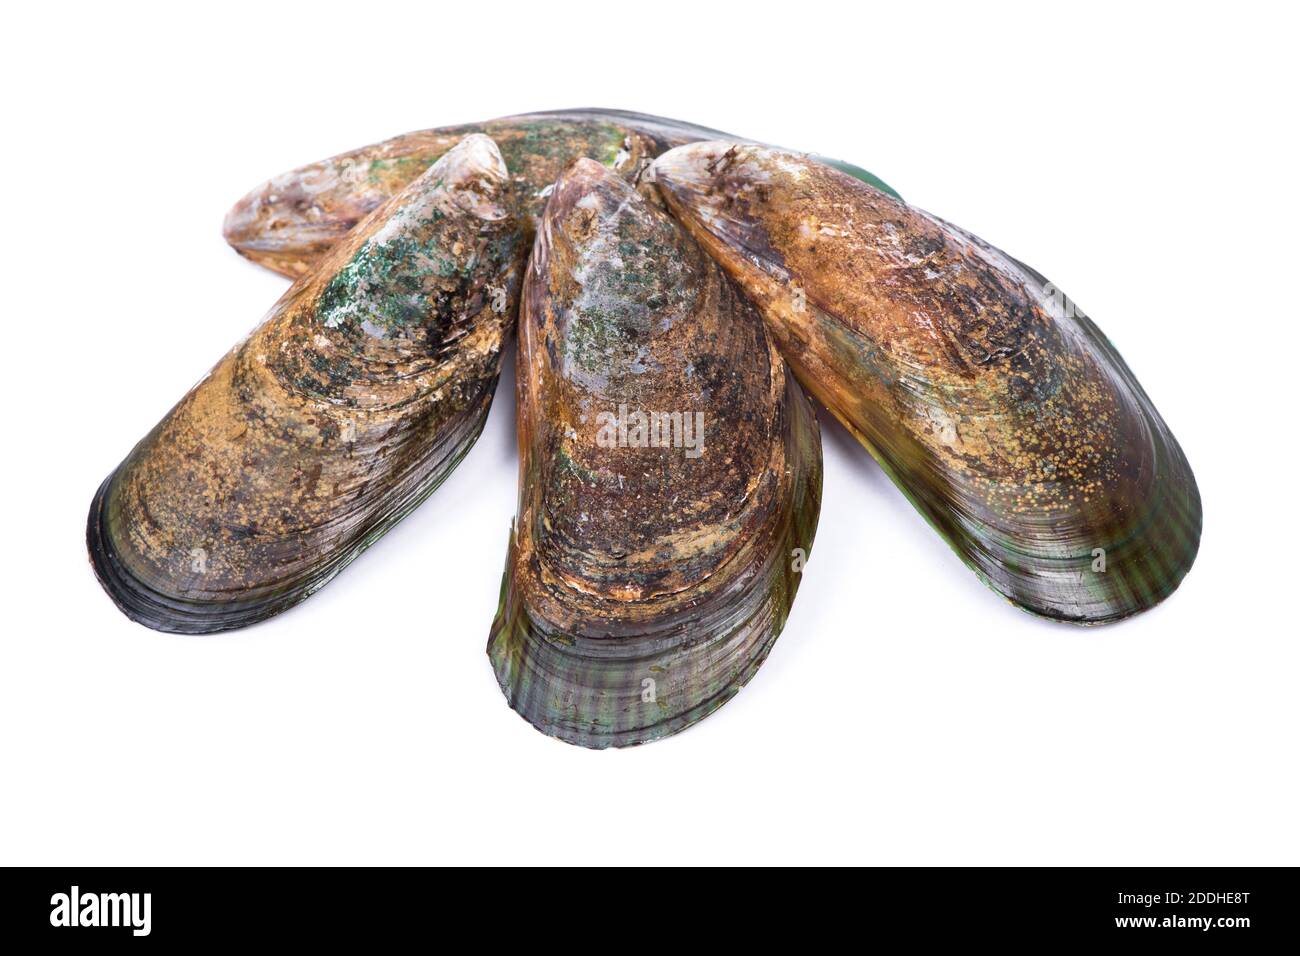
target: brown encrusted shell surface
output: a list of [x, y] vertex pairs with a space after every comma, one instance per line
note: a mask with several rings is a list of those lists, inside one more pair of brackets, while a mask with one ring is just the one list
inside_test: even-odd
[[241, 254], [263, 266], [293, 278], [303, 274], [368, 213], [406, 186], [456, 143], [471, 132], [490, 135], [501, 149], [511, 175], [510, 206], [528, 229], [541, 213], [551, 184], [570, 163], [581, 156], [597, 160], [629, 180], [651, 159], [677, 144], [720, 135], [718, 131], [653, 116], [610, 110], [569, 110], [524, 115], [408, 133], [295, 169], [272, 179], [243, 197], [228, 213], [224, 227], [225, 238]]
[[[815, 528], [821, 481], [820, 439], [811, 408], [768, 339], [760, 318], [727, 277], [675, 223], [602, 165], [582, 159], [558, 181], [540, 226], [525, 284], [518, 356], [520, 497], [498, 613], [489, 642], [489, 656], [511, 706], [541, 730], [569, 742], [595, 748], [642, 743], [681, 730], [727, 701], [754, 674], [783, 626]], [[672, 443], [672, 426], [654, 438], [640, 431], [638, 415], [678, 415], [696, 425], [695, 442]]]
[[511, 332], [526, 242], [505, 201], [509, 185], [504, 160], [488, 136], [470, 135], [359, 226], [314, 272], [295, 283], [255, 331], [221, 360], [135, 449], [103, 485], [92, 506], [87, 539], [102, 584], [130, 617], [157, 629], [202, 633], [235, 627], [275, 614], [315, 591], [433, 490], [466, 453], [482, 428], [499, 373], [501, 348]]
[[731, 142], [701, 142], [673, 149], [655, 161], [653, 175], [670, 208], [760, 306], [783, 353], [804, 385], [849, 426], [930, 522], [989, 584], [1028, 611], [1079, 623], [1104, 623], [1144, 610], [1171, 593], [1193, 563], [1199, 540], [1202, 514], [1195, 480], [1178, 444], [1128, 368], [1092, 322], [1040, 276], [978, 239], [863, 183], [794, 153]]

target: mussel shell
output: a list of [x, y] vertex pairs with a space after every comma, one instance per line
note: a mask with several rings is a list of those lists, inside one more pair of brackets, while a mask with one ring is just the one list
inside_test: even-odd
[[102, 585], [129, 617], [159, 630], [200, 633], [238, 627], [277, 613], [309, 596], [432, 492], [466, 454], [483, 427], [499, 373], [501, 349], [511, 333], [527, 243], [505, 202], [509, 181], [503, 158], [489, 137], [472, 134], [361, 224], [315, 271], [294, 284], [255, 331], [222, 359], [129, 455], [100, 488], [90, 511], [87, 544]]
[[1043, 616], [1080, 623], [1106, 623], [1149, 608], [1174, 591], [1194, 561], [1201, 531], [1201, 504], [1194, 477], [1178, 443], [1125, 363], [1093, 323], [1042, 276], [960, 229], [799, 154], [729, 142], [701, 142], [669, 151], [654, 163], [653, 176], [669, 207], [760, 306], [776, 341], [801, 382], [851, 429], [925, 517], [988, 584], [1019, 605]]
[[[800, 579], [795, 549], [810, 550], [820, 502], [821, 468], [820, 436], [812, 409], [769, 341], [757, 312], [684, 231], [621, 179], [594, 161], [581, 160], [559, 180], [540, 225], [524, 287], [517, 366], [520, 496], [498, 610], [487, 648], [499, 682], [511, 706], [538, 729], [573, 744], [596, 748], [644, 743], [681, 730], [729, 700], [764, 661], [785, 620]], [[696, 456], [683, 433], [680, 445], [639, 432], [638, 414], [677, 414], [704, 427]], [[615, 420], [630, 429], [624, 442]]]
[[647, 161], [671, 146], [712, 135], [717, 131], [687, 127], [673, 121], [624, 113], [576, 110], [525, 115], [409, 133], [317, 162], [276, 177], [241, 199], [225, 218], [224, 236], [237, 251], [261, 265], [291, 277], [301, 275], [369, 213], [417, 177], [464, 136], [475, 132], [491, 136], [501, 149], [511, 176], [510, 204], [517, 216], [531, 222], [542, 212], [548, 188], [566, 166], [578, 157], [590, 157], [631, 178]]
[[[670, 119], [617, 110], [575, 109], [518, 115], [480, 123], [438, 128], [409, 133], [304, 166], [276, 177], [247, 194], [229, 211], [224, 224], [225, 239], [241, 254], [263, 266], [292, 278], [303, 274], [369, 212], [397, 193], [467, 133], [486, 133], [499, 144], [512, 177], [511, 204], [530, 228], [542, 211], [551, 184], [571, 162], [582, 156], [596, 160], [627, 179], [634, 179], [651, 159], [678, 145], [704, 139], [731, 138], [727, 133]], [[827, 159], [823, 160], [888, 191], [889, 187], [866, 171]]]

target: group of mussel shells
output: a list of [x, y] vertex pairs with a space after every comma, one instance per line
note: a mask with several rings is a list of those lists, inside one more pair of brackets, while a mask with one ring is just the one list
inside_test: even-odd
[[1152, 607], [1175, 590], [1196, 557], [1203, 518], [1196, 482], [1180, 447], [1128, 367], [1094, 323], [1039, 273], [966, 231], [909, 205], [881, 180], [852, 165], [662, 118], [609, 110], [569, 110], [410, 133], [291, 171], [252, 191], [228, 213], [224, 236], [244, 257], [296, 280], [260, 325], [216, 364], [104, 481], [90, 507], [87, 545], [99, 581], [127, 617], [158, 630], [196, 634], [241, 627], [282, 612], [318, 590], [435, 490], [474, 445], [490, 408], [505, 347], [517, 329], [518, 507], [487, 653], [510, 706], [544, 733], [589, 748], [640, 744], [680, 731], [726, 703], [762, 664], [787, 619], [818, 524], [822, 482], [820, 431], [810, 396], [846, 427], [960, 558], [992, 589], [1031, 613], [1082, 625], [1113, 622]]

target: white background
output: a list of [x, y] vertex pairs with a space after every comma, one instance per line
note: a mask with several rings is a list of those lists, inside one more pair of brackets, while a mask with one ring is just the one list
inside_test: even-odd
[[[381, 13], [375, 4], [169, 6], [150, 9], [23, 4], [6, 12], [3, 72], [4, 489], [6, 521], [0, 649], [0, 862], [55, 864], [738, 862], [1153, 864], [1300, 863], [1296, 625], [1297, 389], [1295, 22], [1242, 2], [1222, 12], [1093, 3], [1055, 14], [1043, 3], [976, 11], [975, 5], [727, 4], [716, 13], [700, 0], [684, 4], [418, 4]], [[306, 605], [245, 632], [199, 639], [158, 634], [126, 621], [98, 588], [83, 554], [85, 510], [100, 480], [211, 364], [258, 321], [288, 283], [236, 257], [219, 236], [225, 209], [270, 174], [403, 131], [532, 110], [593, 105], [661, 114], [847, 159], [878, 173], [912, 202], [974, 231], [1048, 275], [1109, 332], [1178, 436], [1200, 480], [1206, 521], [1200, 559], [1179, 591], [1160, 608], [1121, 626], [1084, 630], [1031, 619], [983, 588], [839, 427], [825, 425], [825, 502], [815, 549], [786, 630], [752, 684], [717, 714], [677, 738], [625, 751], [587, 752], [541, 736], [505, 706], [485, 654], [516, 496], [511, 375], [472, 455], [427, 504]]]

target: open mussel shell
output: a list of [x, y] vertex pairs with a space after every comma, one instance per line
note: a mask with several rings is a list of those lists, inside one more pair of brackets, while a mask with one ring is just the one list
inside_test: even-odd
[[471, 134], [358, 227], [315, 271], [294, 284], [255, 331], [221, 360], [134, 450], [100, 488], [90, 511], [87, 543], [101, 584], [129, 617], [159, 630], [200, 633], [237, 627], [271, 616], [312, 594], [433, 491], [465, 455], [483, 427], [512, 325], [527, 243], [503, 201], [510, 183], [502, 156], [489, 137]]
[[[675, 120], [624, 111], [597, 109], [577, 109], [519, 115], [478, 123], [413, 132], [344, 153], [279, 175], [249, 193], [232, 208], [225, 219], [224, 234], [229, 244], [252, 261], [292, 278], [303, 274], [366, 215], [410, 183], [467, 133], [487, 133], [498, 143], [511, 174], [510, 204], [529, 228], [541, 213], [551, 185], [563, 170], [580, 156], [596, 160], [624, 178], [635, 179], [651, 159], [678, 145], [704, 139], [732, 138], [728, 134]], [[890, 189], [869, 173], [834, 160], [822, 160], [884, 189]]]
[[1175, 590], [1196, 557], [1203, 517], [1196, 482], [1178, 443], [1125, 363], [1094, 324], [1043, 277], [975, 237], [864, 183], [797, 154], [734, 142], [703, 142], [676, 148], [656, 160], [652, 174], [668, 206], [761, 308], [771, 332], [801, 382], [855, 434], [929, 522], [990, 586], [1030, 612], [1077, 623], [1112, 622], [1151, 607]]
[[539, 228], [524, 286], [517, 364], [520, 496], [498, 610], [487, 651], [510, 706], [540, 730], [572, 744], [595, 748], [641, 744], [679, 731], [725, 703], [755, 673], [783, 627], [815, 529], [822, 485], [820, 438], [813, 410], [770, 343], [757, 312], [687, 234], [624, 181], [596, 162], [581, 159], [558, 182]]

